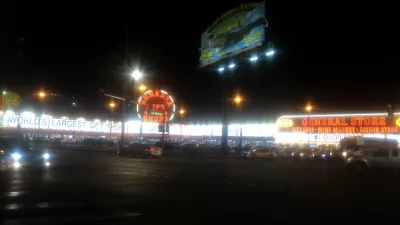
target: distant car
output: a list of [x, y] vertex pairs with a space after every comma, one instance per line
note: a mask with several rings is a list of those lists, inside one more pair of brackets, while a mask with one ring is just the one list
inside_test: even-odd
[[246, 158], [256, 159], [257, 158], [265, 158], [274, 159], [277, 157], [277, 153], [273, 149], [266, 147], [254, 147], [249, 151], [242, 151], [241, 157]]
[[292, 154], [292, 155], [295, 160], [312, 159], [313, 159], [314, 155], [313, 151], [309, 149], [304, 149], [306, 150], [301, 150], [297, 152], [293, 153]]
[[21, 167], [30, 166], [43, 166], [47, 167], [50, 166], [50, 155], [46, 151], [38, 150], [33, 150], [33, 148], [29, 147], [27, 142], [15, 138], [5, 137], [0, 137], [0, 167], [3, 169], [8, 169], [13, 168], [17, 169]]
[[324, 150], [317, 150], [312, 154], [314, 154], [313, 158], [317, 160], [327, 160], [330, 156], [330, 151]]
[[122, 157], [126, 156], [137, 157], [135, 156], [142, 157], [148, 157], [159, 158], [162, 156], [163, 152], [162, 148], [158, 147], [154, 144], [145, 143], [141, 143], [135, 142], [137, 143], [132, 143], [127, 147], [123, 147], [118, 150], [118, 154]]

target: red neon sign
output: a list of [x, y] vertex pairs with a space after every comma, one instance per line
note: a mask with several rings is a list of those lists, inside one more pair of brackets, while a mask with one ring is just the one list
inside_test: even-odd
[[140, 118], [145, 122], [155, 122], [159, 123], [166, 122], [170, 121], [174, 115], [175, 107], [172, 97], [165, 92], [160, 90], [153, 90], [145, 92], [139, 99], [137, 111]]

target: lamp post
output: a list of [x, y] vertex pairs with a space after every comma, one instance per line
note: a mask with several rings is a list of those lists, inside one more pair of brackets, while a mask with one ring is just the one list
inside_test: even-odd
[[[235, 106], [236, 104], [236, 110], [239, 110], [240, 105], [242, 101], [242, 97], [239, 95], [235, 95], [237, 96], [233, 99], [234, 101]], [[239, 120], [240, 126], [240, 132], [238, 145], [239, 149], [242, 149], [242, 124], [241, 120]]]
[[[121, 140], [122, 144], [124, 144], [125, 138], [125, 129], [126, 111], [126, 104], [130, 101], [129, 99], [131, 98], [126, 98], [126, 91], [127, 87], [129, 84], [129, 82], [126, 82], [125, 86], [124, 84], [123, 94], [125, 98], [124, 103], [122, 107], [122, 117], [121, 136]], [[131, 77], [133, 78], [134, 84], [135, 86], [135, 82], [137, 82], [143, 77], [143, 73], [138, 69], [135, 69], [134, 71], [130, 73]], [[128, 102], [126, 101], [127, 99], [128, 101]]]
[[182, 131], [183, 123], [182, 125], [183, 121], [183, 118], [186, 111], [183, 109], [182, 109], [179, 111], [181, 123], [180, 124], [180, 140], [181, 144], [183, 142], [182, 137]]
[[110, 111], [111, 109], [111, 116], [110, 120], [111, 118], [110, 122], [111, 120], [110, 126], [109, 139], [111, 142], [112, 138], [111, 135], [112, 131], [113, 121], [113, 114], [112, 116], [115, 106], [116, 108], [116, 104], [114, 102], [110, 102], [109, 105]]
[[[143, 130], [142, 132], [143, 128], [143, 121], [141, 117], [140, 120], [140, 128], [138, 137], [138, 141], [141, 142], [142, 142]], [[142, 92], [146, 91], [147, 87], [143, 84], [140, 84], [138, 88], [141, 93], [144, 93]], [[136, 103], [139, 104], [139, 103], [140, 102]]]
[[312, 105], [308, 104], [305, 108], [305, 109], [308, 114], [308, 118], [307, 122], [308, 128], [307, 126], [308, 136], [308, 148], [310, 148], [310, 114], [313, 108]]

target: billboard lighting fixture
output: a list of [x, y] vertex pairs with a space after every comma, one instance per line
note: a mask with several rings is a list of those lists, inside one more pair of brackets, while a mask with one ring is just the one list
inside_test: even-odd
[[219, 69], [217, 70], [221, 72], [224, 71], [224, 67], [220, 67], [221, 68], [217, 68]]
[[256, 56], [252, 57], [251, 56], [250, 61], [255, 61], [259, 58]]
[[268, 50], [270, 51], [266, 52], [266, 56], [271, 56], [275, 54], [275, 51], [273, 50]]
[[229, 68], [234, 68], [235, 67], [235, 63], [234, 65], [233, 63], [229, 65]]

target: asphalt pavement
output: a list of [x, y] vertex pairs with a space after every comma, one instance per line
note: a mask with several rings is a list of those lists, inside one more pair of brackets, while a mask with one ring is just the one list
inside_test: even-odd
[[398, 175], [385, 173], [356, 176], [346, 173], [342, 164], [312, 161], [295, 162], [288, 158], [279, 158], [275, 160], [249, 160], [210, 158], [191, 159], [166, 157], [159, 159], [123, 158], [108, 152], [65, 150], [51, 152], [51, 165], [48, 169], [34, 167], [1, 173], [1, 219], [4, 224], [163, 224], [239, 224], [256, 223], [266, 224], [275, 223], [292, 224], [304, 223], [311, 224], [342, 223], [349, 220], [366, 221], [392, 221], [397, 217], [400, 184]]

